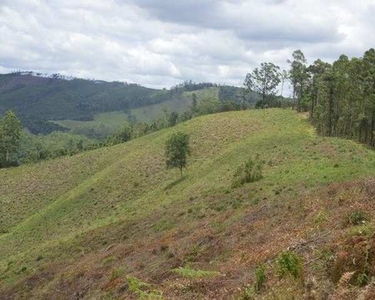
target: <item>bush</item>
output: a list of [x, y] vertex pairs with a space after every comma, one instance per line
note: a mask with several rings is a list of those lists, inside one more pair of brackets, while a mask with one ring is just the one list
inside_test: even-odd
[[127, 276], [127, 283], [130, 291], [134, 293], [139, 296], [137, 297], [140, 299], [163, 299], [161, 291], [155, 289], [154, 290], [150, 284], [143, 282], [139, 279], [135, 277], [131, 276]]
[[260, 265], [256, 268], [255, 273], [255, 288], [257, 292], [261, 291], [265, 286], [265, 285], [267, 278], [266, 276], [265, 269], [264, 265]]
[[284, 251], [278, 256], [277, 261], [276, 259], [279, 275], [282, 277], [289, 276], [287, 275], [294, 277], [292, 278], [296, 279], [302, 276], [302, 261], [300, 257], [296, 254], [290, 251]]
[[246, 183], [254, 182], [259, 180], [263, 177], [262, 173], [263, 163], [260, 159], [259, 155], [255, 155], [257, 157], [248, 159], [244, 164], [238, 167], [234, 174], [234, 176], [232, 184], [233, 187], [238, 187]]
[[363, 224], [367, 219], [366, 215], [363, 211], [357, 210], [355, 211], [353, 211], [348, 217], [348, 223], [351, 225], [355, 226]]
[[240, 300], [254, 300], [255, 298], [255, 294], [256, 294], [253, 287], [247, 287], [243, 292], [239, 299]]

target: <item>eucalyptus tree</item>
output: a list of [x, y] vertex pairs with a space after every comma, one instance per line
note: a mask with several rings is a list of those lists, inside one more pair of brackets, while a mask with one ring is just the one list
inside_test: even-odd
[[13, 111], [7, 111], [2, 119], [0, 119], [0, 166], [6, 167], [14, 163], [17, 159], [17, 152], [19, 148], [20, 144], [22, 130], [22, 126], [21, 122], [14, 113]]
[[307, 68], [307, 70], [310, 74], [311, 78], [310, 91], [310, 119], [314, 121], [315, 113], [315, 109], [318, 104], [319, 106], [319, 96], [320, 90], [322, 83], [323, 75], [331, 69], [333, 67], [328, 63], [321, 61], [323, 60], [317, 59], [314, 63]]
[[275, 65], [276, 64], [270, 63], [265, 62], [261, 64], [260, 68], [255, 68], [252, 73], [248, 73], [245, 78], [244, 85], [251, 91], [256, 92], [262, 95], [262, 100], [264, 104], [269, 98], [269, 96], [275, 95], [278, 87], [281, 81], [280, 67]]
[[309, 74], [307, 70], [307, 61], [302, 51], [301, 50], [297, 50], [292, 53], [293, 60], [287, 60], [291, 67], [289, 71], [289, 76], [293, 89], [293, 97], [294, 101], [297, 97], [297, 111], [301, 111], [301, 100], [304, 96], [304, 91], [305, 85], [309, 77]]

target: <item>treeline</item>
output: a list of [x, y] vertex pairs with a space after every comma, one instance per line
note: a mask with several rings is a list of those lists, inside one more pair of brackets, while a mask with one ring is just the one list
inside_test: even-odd
[[126, 142], [132, 139], [140, 137], [149, 133], [155, 132], [162, 129], [175, 126], [179, 123], [187, 121], [195, 117], [221, 112], [248, 109], [252, 104], [252, 102], [238, 102], [234, 100], [220, 101], [218, 99], [210, 97], [206, 97], [199, 100], [198, 99], [195, 93], [192, 93], [191, 105], [188, 110], [180, 114], [174, 111], [164, 110], [164, 116], [149, 124], [142, 122], [136, 122], [125, 125], [113, 135], [106, 139], [103, 145], [114, 145], [120, 143]]
[[302, 81], [298, 84], [302, 94], [300, 98], [301, 103], [300, 106], [301, 110], [308, 110], [312, 121], [316, 126], [319, 133], [323, 135], [343, 137], [357, 140], [375, 147], [375, 49], [370, 49], [364, 53], [363, 57], [349, 59], [346, 55], [342, 55], [332, 64], [317, 60], [311, 65], [305, 68], [305, 81]]
[[222, 102], [210, 97], [204, 98], [198, 101], [197, 97], [193, 92], [192, 97], [192, 104], [186, 112], [179, 114], [177, 112], [165, 110], [163, 116], [150, 124], [142, 122], [131, 122], [125, 125], [119, 130], [105, 139], [99, 140], [90, 139], [86, 137], [64, 132], [56, 132], [46, 135], [35, 135], [23, 129], [22, 123], [12, 111], [7, 111], [4, 116], [0, 119], [0, 168], [16, 166], [26, 163], [50, 159], [67, 155], [73, 155], [85, 151], [113, 145], [125, 142], [165, 128], [171, 127], [198, 116], [225, 111], [246, 109], [249, 105], [240, 104], [235, 101], [226, 101]]
[[12, 111], [7, 111], [4, 117], [0, 118], [0, 168], [16, 166], [26, 163], [55, 158], [60, 156], [71, 155], [87, 150], [95, 149], [101, 146], [97, 141], [91, 140], [83, 136], [74, 135], [63, 132], [54, 132], [48, 135], [36, 135], [24, 130], [21, 122]]
[[246, 77], [245, 84], [249, 89], [262, 93], [262, 101], [267, 101], [275, 95], [278, 88], [284, 85], [284, 81], [289, 80], [293, 93], [293, 102], [297, 110], [309, 112], [310, 119], [316, 127], [319, 134], [326, 136], [334, 136], [354, 139], [375, 147], [375, 49], [368, 49], [361, 58], [354, 57], [350, 59], [346, 55], [342, 55], [332, 63], [324, 62], [320, 58], [309, 65], [302, 51], [296, 50], [292, 55], [292, 59], [287, 61], [291, 68], [287, 71], [280, 71], [279, 67], [271, 63], [262, 63], [261, 67], [256, 69]]
[[190, 80], [169, 89], [154, 89], [143, 87], [137, 84], [133, 84], [117, 82], [110, 82], [72, 78], [67, 79], [57, 74], [47, 77], [42, 76], [38, 73], [26, 72], [16, 72], [9, 74], [0, 74], [0, 115], [9, 110], [14, 111], [24, 124], [33, 134], [48, 134], [56, 130], [64, 130], [50, 120], [68, 120], [92, 121], [95, 114], [113, 111], [123, 111], [159, 103], [174, 99], [183, 99], [183, 93], [192, 91], [218, 87], [223, 91], [238, 93], [240, 89], [234, 90], [229, 87], [205, 82], [197, 83]]

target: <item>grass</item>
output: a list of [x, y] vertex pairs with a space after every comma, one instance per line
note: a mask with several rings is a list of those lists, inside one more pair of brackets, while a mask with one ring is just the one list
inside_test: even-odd
[[[181, 96], [159, 103], [132, 109], [129, 110], [129, 112], [117, 111], [102, 113], [94, 115], [94, 120], [90, 121], [65, 120], [53, 121], [55, 123], [71, 130], [72, 133], [88, 135], [90, 137], [102, 137], [101, 135], [105, 136], [111, 134], [129, 122], [129, 117], [133, 116], [137, 122], [143, 122], [150, 123], [164, 117], [164, 112], [167, 108], [168, 111], [175, 111], [179, 113], [182, 113], [188, 110], [191, 104], [192, 94], [195, 93], [198, 100], [208, 97], [218, 99], [218, 94], [219, 88], [214, 87], [190, 92], [183, 92]], [[90, 136], [93, 130], [96, 132], [96, 136]]]
[[[287, 221], [293, 210], [293, 218], [306, 219], [306, 210], [301, 199], [304, 195], [332, 184], [368, 177], [375, 172], [375, 152], [363, 146], [343, 139], [317, 137], [313, 129], [304, 118], [290, 110], [272, 109], [223, 113], [204, 116], [123, 144], [87, 152], [77, 155], [0, 171], [0, 289], [12, 295], [11, 287], [17, 290], [27, 289], [22, 280], [53, 273], [55, 279], [45, 279], [46, 283], [35, 286], [29, 294], [38, 299], [48, 298], [62, 281], [56, 280], [68, 271], [72, 273], [89, 270], [67, 289], [66, 294], [79, 288], [78, 283], [85, 279], [92, 288], [92, 295], [101, 294], [95, 275], [116, 264], [122, 263], [128, 276], [149, 276], [151, 281], [172, 269], [178, 269], [178, 263], [187, 257], [192, 268], [187, 273], [206, 268], [209, 261], [214, 264], [208, 269], [217, 270], [221, 266], [228, 269], [237, 264], [237, 273], [241, 269], [239, 261], [245, 261], [252, 251], [262, 253], [262, 243], [251, 245], [259, 236], [257, 231], [271, 234], [284, 217]], [[183, 131], [190, 134], [192, 155], [183, 180], [179, 181], [178, 170], [165, 170], [164, 143], [175, 131]], [[230, 186], [235, 170], [250, 157], [257, 154], [265, 161], [262, 180], [234, 189]], [[291, 238], [284, 232], [271, 241], [281, 247]], [[272, 217], [266, 219], [262, 210], [266, 204]], [[169, 245], [168, 251], [159, 251], [161, 243]], [[164, 284], [163, 291], [171, 293], [175, 290]], [[218, 242], [222, 240], [237, 239], [222, 245]], [[109, 254], [117, 259], [103, 261]], [[315, 223], [312, 218], [307, 223], [315, 228]], [[246, 249], [246, 253], [237, 254], [238, 249]], [[242, 232], [244, 224], [251, 227]], [[200, 293], [192, 288], [188, 293]], [[197, 249], [191, 258], [191, 249]], [[106, 250], [113, 243], [116, 247]], [[313, 219], [318, 212], [312, 211]]]
[[164, 110], [166, 109], [169, 111], [174, 111], [178, 113], [182, 113], [188, 110], [191, 104], [192, 96], [193, 92], [197, 97], [198, 101], [202, 99], [207, 97], [215, 99], [219, 99], [218, 92], [219, 94], [219, 87], [212, 87], [204, 89], [188, 92], [183, 92], [181, 97], [156, 104], [142, 107], [130, 110], [130, 115], [135, 116], [137, 121], [149, 123], [158, 119], [164, 116]]
[[94, 120], [90, 121], [65, 120], [53, 121], [53, 122], [66, 128], [70, 129], [70, 133], [76, 134], [85, 135], [91, 138], [104, 138], [116, 132], [120, 128], [125, 125], [129, 123], [128, 118], [128, 114], [121, 111], [115, 111], [111, 112], [101, 113], [94, 116]]

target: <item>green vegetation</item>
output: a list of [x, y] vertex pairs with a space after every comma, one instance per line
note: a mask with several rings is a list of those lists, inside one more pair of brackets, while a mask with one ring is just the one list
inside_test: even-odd
[[17, 154], [21, 139], [22, 125], [20, 121], [12, 111], [7, 111], [4, 117], [0, 121], [0, 168], [9, 166], [17, 164]]
[[285, 251], [281, 253], [280, 253], [276, 260], [278, 271], [281, 277], [290, 276], [294, 278], [294, 279], [301, 278], [303, 270], [303, 267], [301, 259], [297, 254], [291, 251]]
[[89, 138], [94, 139], [104, 139], [113, 134], [123, 126], [129, 124], [128, 114], [120, 111], [113, 112], [102, 113], [94, 115], [93, 120], [88, 121], [68, 120], [63, 120], [55, 121], [53, 122], [69, 130], [69, 134], [70, 133], [78, 135], [83, 135]]
[[256, 68], [254, 70], [252, 73], [247, 74], [244, 84], [248, 87], [249, 90], [256, 92], [262, 95], [262, 101], [265, 103], [270, 96], [275, 96], [277, 88], [281, 81], [280, 77], [279, 67], [271, 63], [261, 63], [260, 69]]
[[96, 80], [87, 80], [75, 78], [66, 78], [60, 75], [56, 74], [49, 78], [38, 76], [41, 74], [15, 72], [10, 74], [0, 74], [0, 116], [8, 110], [13, 110], [19, 117], [26, 128], [34, 134], [46, 134], [56, 131], [62, 131], [69, 129], [72, 133], [86, 136], [90, 138], [99, 139], [105, 138], [112, 134], [127, 122], [142, 122], [151, 123], [162, 117], [165, 107], [180, 114], [188, 110], [191, 100], [192, 91], [196, 94], [199, 99], [206, 98], [213, 98], [222, 102], [230, 100], [237, 102], [245, 101], [249, 104], [253, 103], [260, 97], [253, 92], [242, 99], [239, 95], [243, 92], [240, 88], [225, 86], [220, 86], [210, 83], [194, 83], [190, 81], [173, 87], [169, 90], [152, 89], [133, 84], [118, 82], [108, 82]]
[[259, 154], [257, 154], [254, 158], [250, 158], [242, 165], [238, 167], [234, 174], [233, 178], [232, 187], [238, 187], [246, 183], [249, 183], [254, 182], [259, 180], [263, 177], [262, 172], [263, 167], [263, 163], [260, 158]]
[[[119, 82], [109, 82], [78, 79], [67, 80], [59, 75], [52, 78], [48, 78], [36, 76], [32, 73], [24, 75], [20, 73], [13, 73], [11, 74], [0, 75], [0, 85], [2, 89], [0, 110], [0, 114], [7, 110], [12, 109], [20, 116], [22, 121], [24, 115], [27, 119], [38, 120], [62, 120], [66, 119], [81, 120], [88, 120], [92, 119], [93, 115], [103, 112], [124, 110], [160, 102], [170, 99], [173, 95], [167, 91], [161, 91], [147, 88], [134, 84], [126, 84]], [[37, 133], [43, 133], [39, 131]]]
[[257, 266], [257, 267], [255, 271], [255, 290], [259, 292], [265, 288], [265, 286], [267, 279], [266, 271], [265, 266], [261, 264], [262, 265]]
[[251, 287], [246, 287], [243, 292], [239, 298], [239, 300], [254, 300], [256, 296], [256, 293], [253, 287], [249, 286]]
[[[82, 297], [103, 297], [111, 292], [118, 298], [130, 298], [137, 294], [125, 286], [128, 276], [139, 278], [153, 286], [142, 292], [161, 291], [166, 299], [176, 298], [197, 299], [214, 294], [240, 296], [240, 289], [248, 284], [259, 261], [271, 260], [293, 243], [316, 247], [317, 251], [334, 243], [332, 258], [343, 257], [352, 263], [353, 257], [338, 255], [343, 237], [349, 236], [354, 227], [342, 227], [343, 219], [354, 210], [363, 209], [373, 193], [373, 183], [370, 179], [375, 171], [375, 153], [370, 149], [353, 141], [336, 138], [319, 137], [304, 116], [286, 108], [230, 112], [201, 116], [120, 144], [38, 163], [0, 170], [0, 294], [7, 300], [18, 294], [30, 299], [74, 298], [77, 292], [85, 293]], [[177, 131], [190, 135], [191, 155], [184, 179], [176, 184], [175, 173], [166, 171], [164, 153], [166, 141]], [[246, 158], [251, 157], [260, 152], [264, 161], [261, 180], [231, 189], [233, 175]], [[302, 271], [314, 273], [315, 256], [305, 260], [304, 254], [314, 256], [315, 251], [301, 251], [299, 260], [292, 256], [280, 257], [285, 274], [297, 274], [302, 261], [310, 264]], [[200, 278], [197, 284], [170, 271], [188, 262], [190, 270], [218, 270], [222, 276]], [[328, 219], [321, 226], [329, 235], [322, 236], [314, 221], [323, 206]], [[284, 287], [273, 274], [267, 274], [267, 287], [271, 285], [277, 294]], [[365, 245], [370, 236], [355, 236], [355, 241], [360, 246]], [[318, 279], [327, 280], [324, 272], [320, 272]], [[254, 296], [267, 296], [267, 289]], [[298, 290], [295, 298], [299, 299], [304, 290]], [[372, 206], [368, 204], [369, 216], [373, 214]], [[326, 260], [330, 271], [334, 262]], [[373, 263], [370, 251], [368, 262]], [[341, 265], [352, 267], [349, 262]], [[121, 272], [113, 271], [123, 267]]]
[[54, 132], [48, 135], [34, 135], [26, 131], [22, 131], [22, 125], [20, 121], [12, 111], [8, 111], [4, 117], [0, 121], [0, 168], [15, 166], [25, 163], [36, 162], [43, 160], [55, 158], [60, 156], [76, 154], [83, 151], [97, 148], [99, 145], [94, 141], [82, 136], [74, 135], [62, 132]]
[[141, 299], [163, 299], [162, 294], [163, 293], [157, 290], [151, 289], [150, 290], [150, 285], [146, 283], [143, 282], [137, 278], [132, 276], [128, 276], [127, 279], [129, 290], [137, 295]]
[[187, 164], [187, 158], [190, 154], [189, 138], [190, 139], [189, 135], [182, 132], [177, 132], [172, 135], [166, 142], [166, 148], [165, 153], [166, 161], [166, 165], [168, 169], [173, 168], [179, 168], [182, 178], [182, 172], [183, 168], [186, 168]]
[[349, 216], [348, 217], [348, 222], [350, 225], [354, 225], [354, 226], [364, 224], [368, 219], [366, 215], [363, 211], [359, 210], [357, 210], [352, 212], [351, 212]]
[[[260, 70], [256, 69], [245, 78], [245, 83], [251, 91], [263, 92], [262, 102], [271, 101], [266, 106], [278, 106], [277, 101], [272, 103], [275, 86], [279, 82], [289, 79], [293, 89], [293, 100], [296, 104], [298, 112], [308, 111], [310, 119], [315, 126], [319, 134], [326, 136], [342, 137], [356, 140], [369, 145], [375, 148], [375, 84], [375, 49], [371, 48], [360, 58], [354, 57], [350, 59], [345, 55], [341, 55], [338, 60], [331, 64], [318, 59], [309, 66], [302, 50], [293, 51], [292, 60], [288, 60], [290, 67], [289, 71], [278, 72], [278, 67], [270, 63], [263, 63]], [[256, 107], [266, 107], [261, 103], [257, 103]]]

